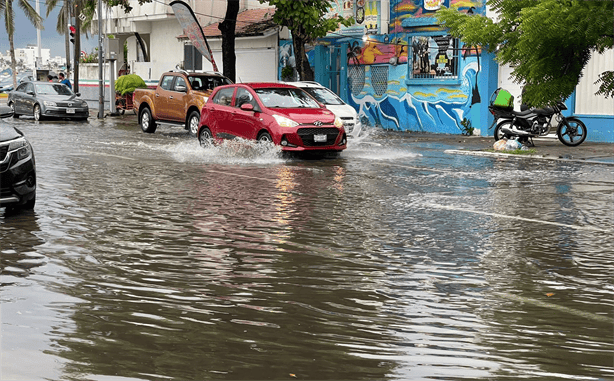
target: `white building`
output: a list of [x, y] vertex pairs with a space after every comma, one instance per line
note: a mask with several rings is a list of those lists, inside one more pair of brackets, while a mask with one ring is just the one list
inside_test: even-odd
[[[25, 48], [21, 48], [15, 49], [15, 58], [18, 63], [22, 59], [24, 64], [28, 69], [32, 70], [36, 68], [36, 58], [38, 53], [38, 49], [36, 45], [29, 45]], [[49, 64], [50, 56], [50, 49], [45, 48], [41, 48], [41, 67], [45, 67]], [[10, 62], [10, 53], [11, 52], [7, 51], [4, 57], [5, 61]]]
[[[124, 62], [123, 54], [116, 54], [116, 68], [118, 76], [129, 67], [129, 71], [137, 74], [147, 81], [157, 81], [161, 74], [178, 66], [183, 67], [189, 54], [189, 43], [170, 5], [171, 0], [163, 0], [139, 5], [137, 0], [131, 0], [132, 11], [127, 15], [121, 7], [114, 7], [103, 12], [103, 35], [113, 35], [118, 41], [119, 50], [123, 52], [122, 45], [127, 44], [127, 62]], [[241, 40], [241, 23], [237, 22], [237, 52], [237, 78], [248, 78], [256, 65], [259, 68], [270, 67], [270, 73], [266, 72], [259, 80], [275, 80], [277, 76], [277, 56], [279, 27], [272, 27], [256, 35], [251, 35]], [[220, 32], [206, 27], [223, 21], [226, 12], [227, 2], [216, 0], [187, 0], [206, 35], [219, 71], [223, 71], [221, 52]], [[240, 0], [240, 12], [270, 7], [255, 0]], [[211, 63], [202, 58], [202, 70], [208, 71], [213, 70]], [[258, 64], [254, 65], [254, 56], [252, 52], [265, 52], [258, 54]], [[261, 12], [259, 22], [266, 21], [266, 12]], [[95, 20], [92, 25], [98, 27]], [[98, 33], [96, 29], [91, 33]]]

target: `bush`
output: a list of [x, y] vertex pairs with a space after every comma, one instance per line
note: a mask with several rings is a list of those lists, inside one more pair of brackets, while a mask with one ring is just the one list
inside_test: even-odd
[[115, 92], [124, 95], [128, 93], [132, 93], [137, 88], [146, 88], [147, 86], [143, 79], [139, 76], [135, 74], [127, 74], [129, 75], [120, 76], [115, 82]]

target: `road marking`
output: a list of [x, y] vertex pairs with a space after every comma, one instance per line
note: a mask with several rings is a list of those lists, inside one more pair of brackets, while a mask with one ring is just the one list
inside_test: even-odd
[[441, 209], [458, 211], [489, 216], [493, 217], [510, 219], [535, 223], [552, 225], [556, 226], [569, 228], [579, 230], [583, 230], [603, 232], [608, 233], [613, 231], [613, 229], [604, 229], [596, 227], [590, 226], [582, 226], [566, 224], [555, 222], [541, 220], [516, 216], [513, 216], [496, 213], [473, 210], [467, 209], [467, 208], [450, 206], [435, 204], [425, 204], [425, 206], [430, 207], [437, 209]]
[[128, 160], [138, 160], [136, 159], [131, 157], [127, 157], [118, 155], [109, 154], [100, 152], [92, 151], [83, 151], [85, 152], [96, 155], [106, 156], [109, 157], [113, 157]]

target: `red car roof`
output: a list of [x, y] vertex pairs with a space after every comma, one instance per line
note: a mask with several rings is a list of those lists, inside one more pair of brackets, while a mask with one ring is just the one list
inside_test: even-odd
[[290, 85], [284, 83], [276, 82], [251, 82], [249, 83], [240, 83], [242, 84], [251, 87], [252, 89], [271, 88], [296, 88], [296, 86]]

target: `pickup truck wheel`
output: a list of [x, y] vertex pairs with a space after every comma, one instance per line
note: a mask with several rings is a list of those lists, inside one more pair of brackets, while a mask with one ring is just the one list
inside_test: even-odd
[[143, 109], [140, 114], [140, 125], [143, 132], [148, 133], [154, 133], [157, 127], [155, 121], [152, 116], [151, 112], [149, 108], [145, 107]]
[[190, 136], [196, 137], [198, 133], [198, 129], [200, 120], [200, 115], [197, 111], [193, 111], [189, 116], [187, 121], [186, 128], [189, 132]]

